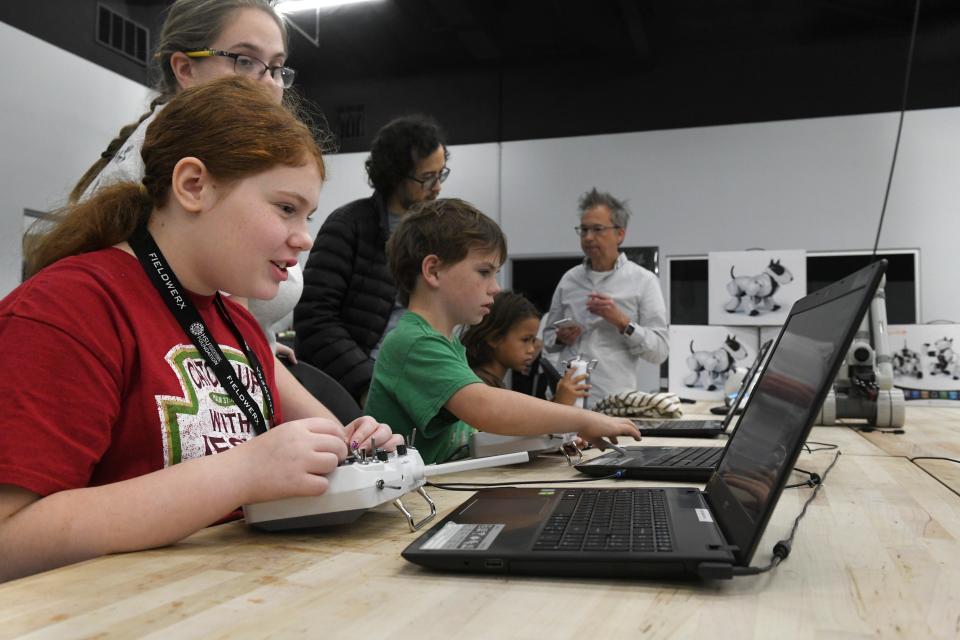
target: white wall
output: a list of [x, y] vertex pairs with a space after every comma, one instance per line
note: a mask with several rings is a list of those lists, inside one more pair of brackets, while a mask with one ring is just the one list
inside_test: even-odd
[[921, 248], [921, 322], [944, 319], [960, 323], [960, 287], [957, 282], [960, 231], [960, 108], [948, 108], [909, 113], [905, 121], [901, 150], [880, 246]]
[[0, 297], [19, 285], [21, 269], [21, 244], [24, 208], [46, 211], [64, 203], [68, 192], [90, 164], [94, 162], [122, 125], [134, 120], [144, 111], [148, 103], [148, 91], [145, 87], [46, 43], [6, 24], [0, 23], [0, 70], [0, 85], [3, 95], [0, 117], [0, 274]]

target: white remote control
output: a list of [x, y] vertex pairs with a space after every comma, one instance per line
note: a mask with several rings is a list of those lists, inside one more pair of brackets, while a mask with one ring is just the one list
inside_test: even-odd
[[[427, 476], [444, 474], [528, 461], [529, 457], [525, 452], [487, 458], [471, 459], [436, 465], [425, 466], [419, 452], [401, 444], [393, 454], [380, 450], [375, 457], [354, 457], [327, 475], [330, 484], [326, 492], [319, 496], [295, 497], [244, 505], [243, 509], [246, 522], [259, 529], [274, 531], [344, 524], [354, 521], [369, 509], [391, 501], [405, 516], [412, 531], [419, 529], [436, 515], [436, 508], [423, 488]], [[417, 523], [400, 501], [401, 497], [416, 490], [430, 506], [430, 514]]]
[[479, 431], [472, 434], [470, 440], [470, 457], [477, 458], [521, 451], [525, 451], [532, 455], [540, 453], [551, 453], [564, 452], [564, 448], [574, 443], [577, 435], [575, 432], [525, 436], [518, 436], [502, 435]]

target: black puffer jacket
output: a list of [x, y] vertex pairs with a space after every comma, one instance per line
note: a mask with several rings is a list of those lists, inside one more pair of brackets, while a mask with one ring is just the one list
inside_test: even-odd
[[386, 263], [385, 246], [389, 233], [387, 215], [382, 197], [375, 192], [372, 197], [352, 202], [334, 211], [323, 224], [314, 243], [303, 272], [303, 293], [294, 313], [297, 357], [321, 369], [338, 381], [358, 400], [371, 383], [374, 361], [368, 356], [381, 338], [393, 308], [397, 290]]

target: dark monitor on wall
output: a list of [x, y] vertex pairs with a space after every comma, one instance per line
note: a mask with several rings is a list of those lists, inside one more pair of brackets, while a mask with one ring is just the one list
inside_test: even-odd
[[[807, 271], [807, 294], [820, 289], [866, 266], [877, 259], [884, 258], [888, 260], [885, 289], [887, 304], [887, 320], [889, 324], [916, 324], [918, 316], [917, 306], [918, 296], [917, 273], [918, 253], [914, 251], [879, 252], [875, 258], [869, 253], [834, 253], [808, 254], [806, 263]], [[709, 325], [708, 294], [708, 258], [698, 256], [689, 258], [670, 258], [670, 324]]]

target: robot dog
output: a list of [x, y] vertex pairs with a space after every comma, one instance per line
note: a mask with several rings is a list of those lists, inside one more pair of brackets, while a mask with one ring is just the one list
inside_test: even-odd
[[954, 380], [960, 379], [960, 356], [953, 349], [953, 339], [944, 337], [931, 343], [924, 343], [927, 357], [930, 359], [929, 370], [929, 374], [932, 376], [942, 375], [950, 377]]
[[747, 351], [735, 336], [727, 335], [723, 344], [719, 349], [711, 350], [694, 350], [694, 340], [690, 340], [690, 354], [685, 361], [691, 372], [682, 380], [686, 387], [698, 386], [710, 391], [722, 388], [727, 377], [735, 367], [737, 362], [748, 357]]
[[756, 316], [763, 312], [777, 311], [782, 307], [772, 298], [779, 288], [793, 281], [793, 277], [790, 271], [777, 260], [771, 260], [762, 273], [755, 276], [735, 276], [733, 265], [730, 270], [731, 281], [727, 285], [727, 290], [732, 298], [723, 306], [727, 312], [732, 313], [742, 309], [750, 316]]
[[892, 357], [893, 371], [895, 377], [906, 377], [919, 379], [923, 379], [923, 372], [919, 353], [910, 349], [905, 341], [903, 348], [899, 351], [894, 353]]

